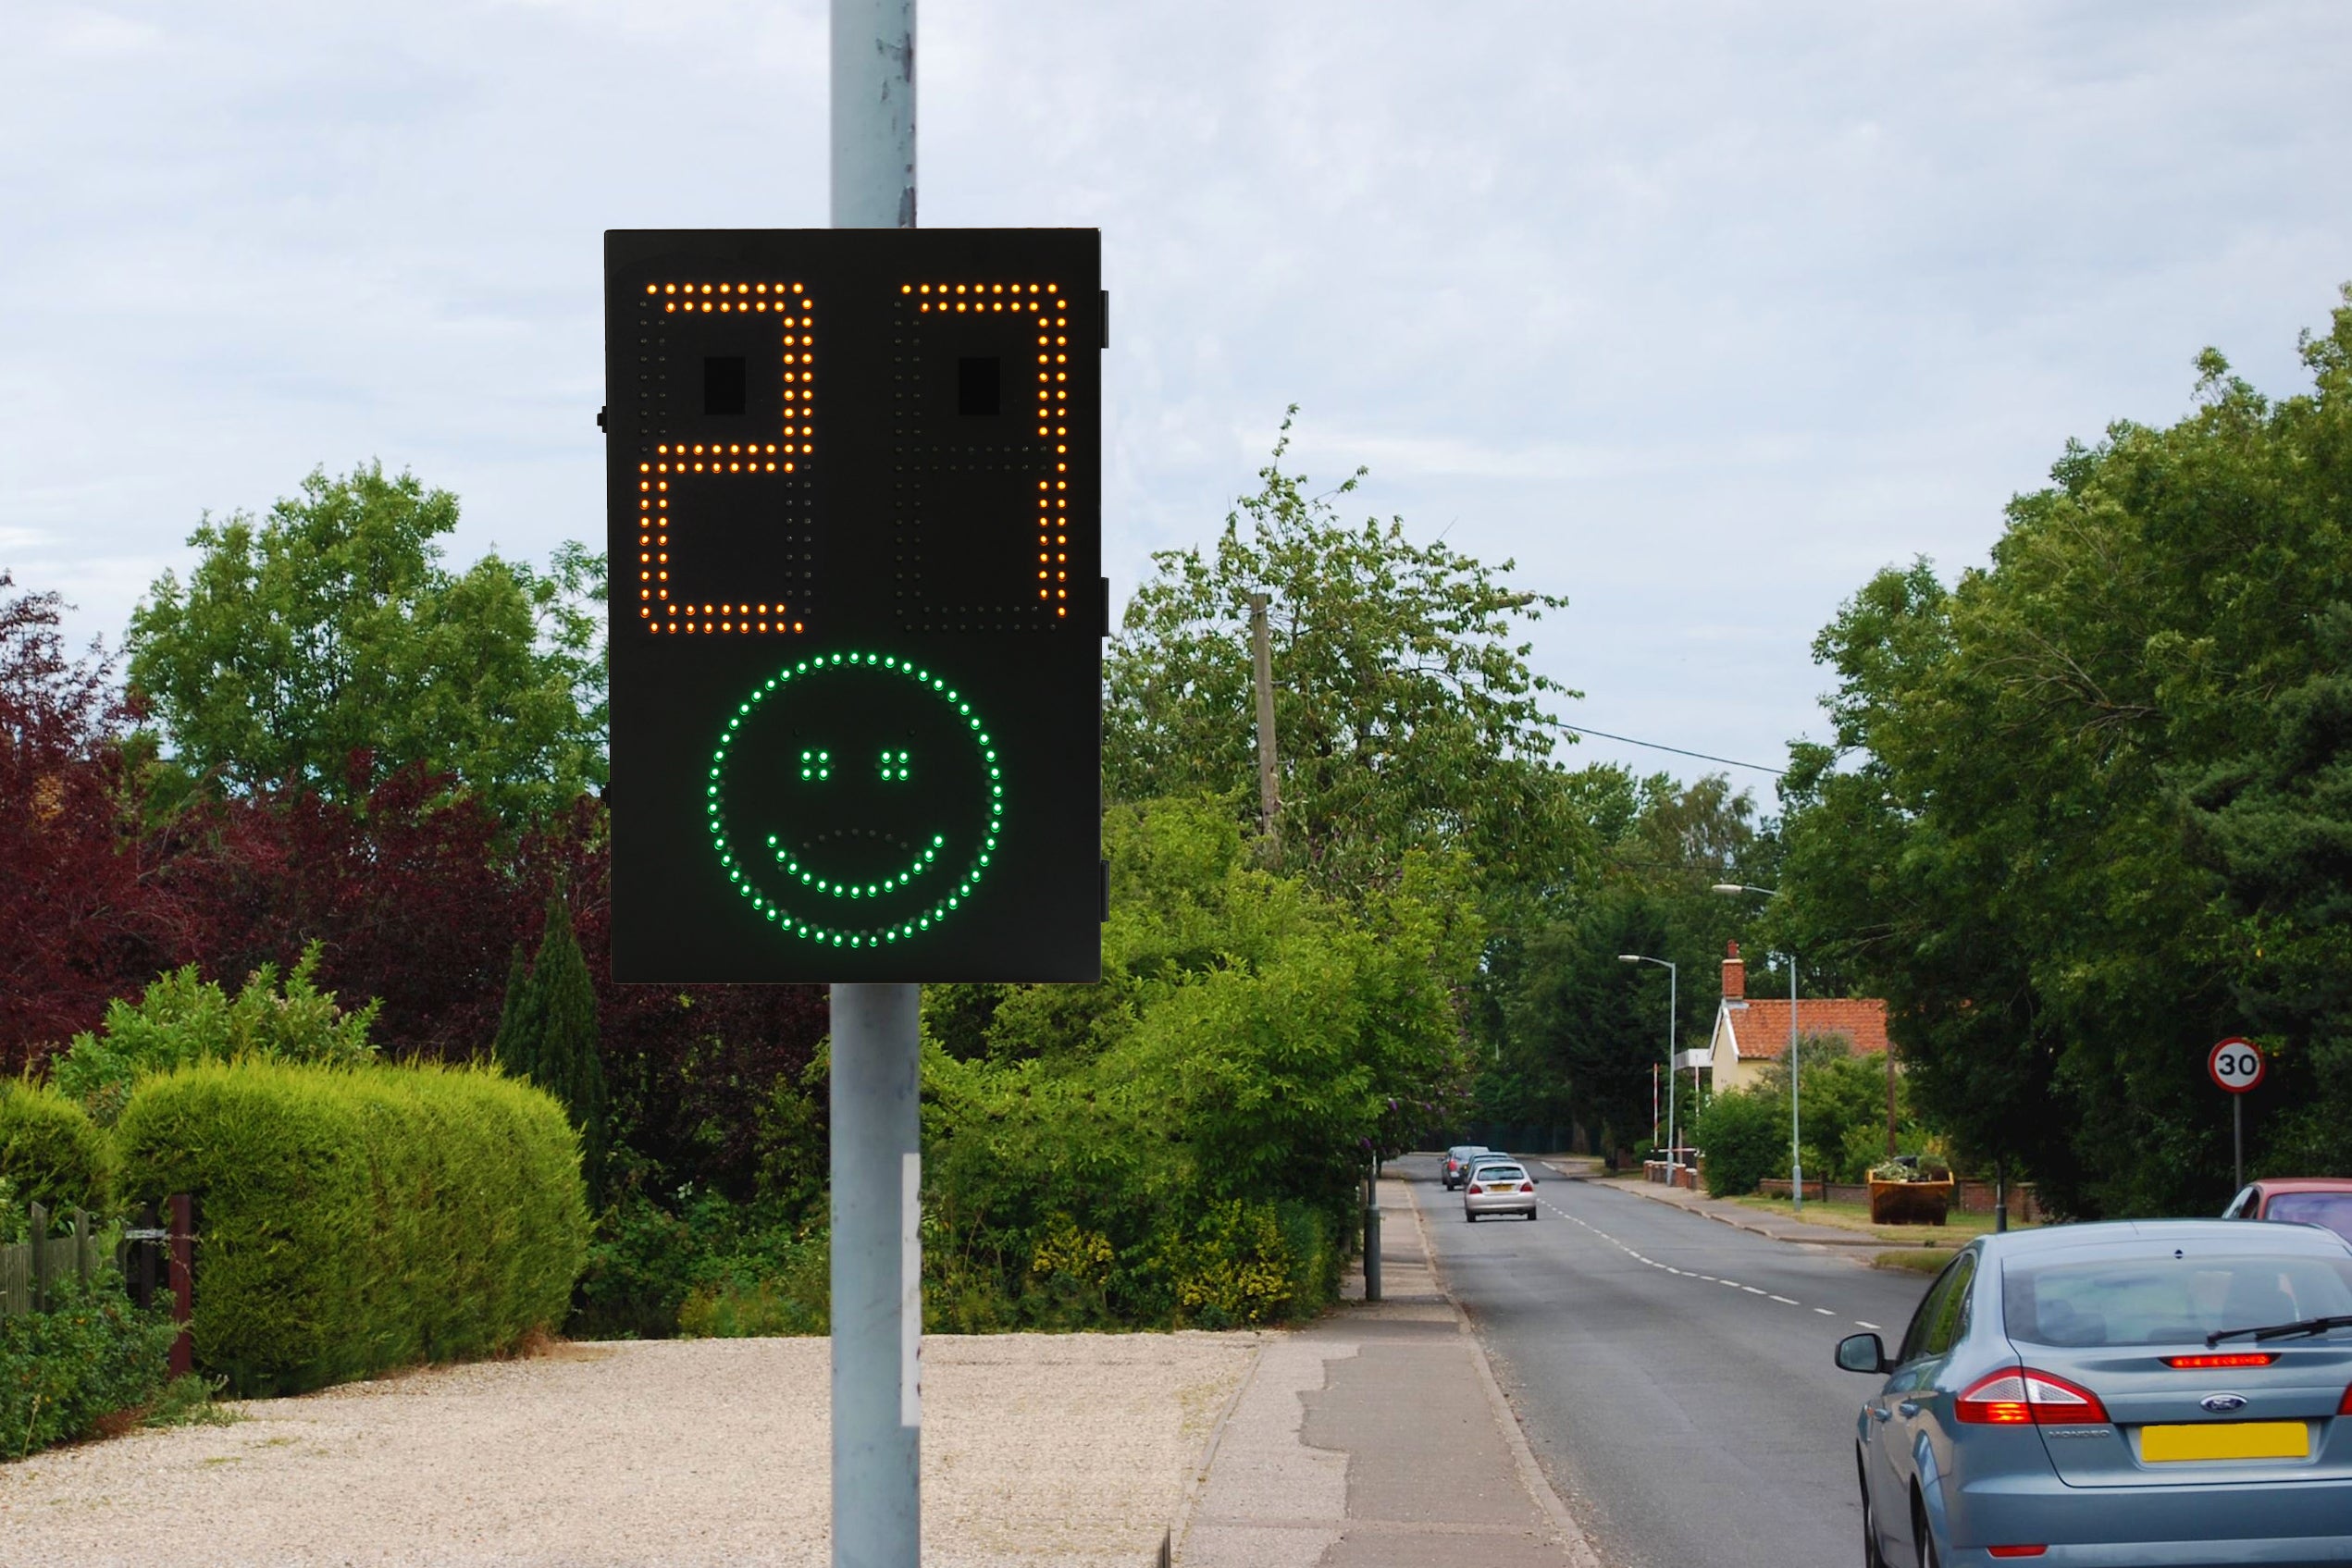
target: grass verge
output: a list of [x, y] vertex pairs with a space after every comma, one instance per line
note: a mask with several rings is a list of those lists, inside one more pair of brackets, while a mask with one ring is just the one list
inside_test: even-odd
[[1931, 1275], [1940, 1272], [1952, 1254], [1950, 1250], [1921, 1248], [1909, 1250], [1883, 1252], [1874, 1256], [1873, 1266], [1884, 1269], [1904, 1270]]

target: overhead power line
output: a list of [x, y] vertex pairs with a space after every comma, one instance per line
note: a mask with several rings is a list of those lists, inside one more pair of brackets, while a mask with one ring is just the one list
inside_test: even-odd
[[1776, 776], [1785, 776], [1785, 770], [1642, 740], [1553, 720], [1554, 727], [1575, 733], [1738, 768], [1746, 769]]

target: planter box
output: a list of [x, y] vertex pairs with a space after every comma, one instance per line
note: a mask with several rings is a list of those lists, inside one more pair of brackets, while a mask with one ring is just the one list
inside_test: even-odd
[[1870, 1219], [1875, 1224], [1945, 1224], [1954, 1193], [1954, 1183], [1950, 1180], [1930, 1182], [1884, 1181], [1873, 1179], [1869, 1183]]

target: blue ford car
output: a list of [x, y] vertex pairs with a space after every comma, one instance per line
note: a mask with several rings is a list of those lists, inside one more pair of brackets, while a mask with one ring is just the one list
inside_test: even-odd
[[2352, 1564], [2352, 1242], [2313, 1226], [2248, 1226], [2219, 1220], [2093, 1223], [1982, 1238], [1962, 1250], [1932, 1286], [1891, 1356], [1876, 1334], [1852, 1335], [1836, 1348], [1839, 1366], [1884, 1379], [1858, 1415], [1856, 1453], [1868, 1568], [1928, 1568], [2033, 1560], [2050, 1565]]

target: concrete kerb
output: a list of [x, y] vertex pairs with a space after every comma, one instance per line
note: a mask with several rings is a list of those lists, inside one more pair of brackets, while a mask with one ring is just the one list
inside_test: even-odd
[[1601, 1561], [1582, 1529], [1545, 1477], [1465, 1311], [1444, 1277], [1435, 1248], [1431, 1245], [1423, 1212], [1409, 1184], [1402, 1184], [1410, 1204], [1427, 1266], [1454, 1315], [1456, 1328], [1467, 1347], [1496, 1423], [1511, 1451], [1523, 1486], [1547, 1515], [1558, 1535], [1560, 1545], [1575, 1568], [1603, 1568]]
[[1188, 1478], [1171, 1517], [1157, 1561], [1162, 1566], [1172, 1562], [1175, 1546], [1182, 1542], [1207, 1480], [1229, 1422], [1262, 1363], [1268, 1340], [1280, 1331], [1270, 1331], [1259, 1338], [1247, 1367], [1235, 1383], [1215, 1420], [1197, 1463]]

